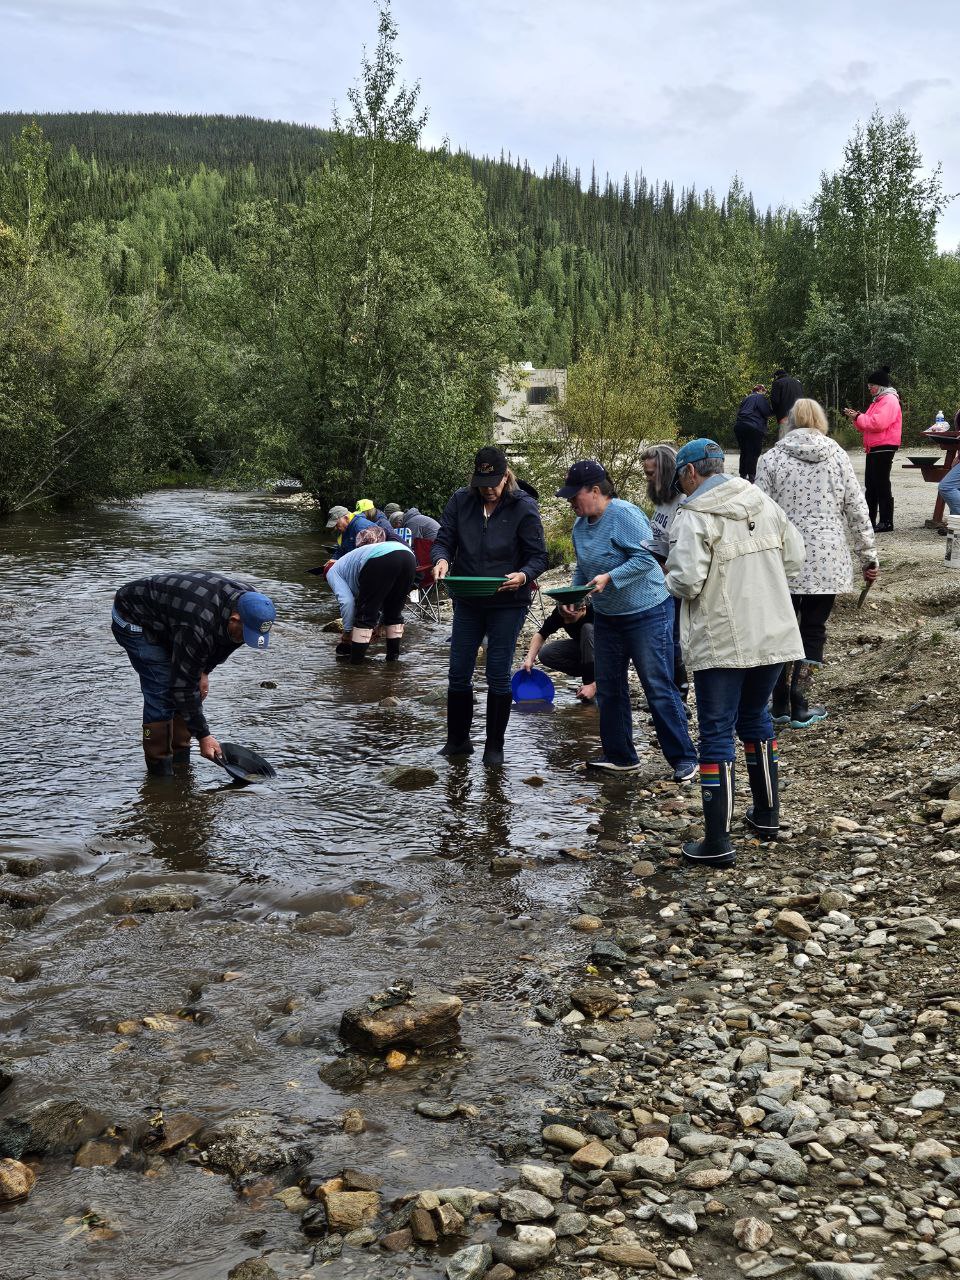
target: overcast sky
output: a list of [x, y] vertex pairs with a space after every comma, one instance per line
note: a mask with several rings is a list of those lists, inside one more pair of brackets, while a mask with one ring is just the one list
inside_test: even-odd
[[[848, 133], [875, 108], [906, 111], [928, 164], [942, 163], [945, 191], [960, 192], [960, 135], [951, 66], [960, 25], [958, 0], [610, 0], [393, 0], [405, 79], [419, 79], [430, 118], [426, 138], [482, 154], [523, 156], [539, 171], [559, 153], [589, 176], [591, 163], [620, 179], [625, 171], [723, 192], [736, 172], [761, 205], [804, 205], [815, 190], [821, 169], [838, 167]], [[376, 15], [372, 0], [0, 0], [0, 108], [15, 110], [108, 110], [240, 113], [325, 126], [359, 68], [362, 45], [376, 43]], [[938, 232], [941, 248], [960, 244], [960, 199], [946, 209]]]

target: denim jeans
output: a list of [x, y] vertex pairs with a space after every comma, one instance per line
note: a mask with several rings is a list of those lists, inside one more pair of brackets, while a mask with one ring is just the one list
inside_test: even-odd
[[938, 493], [943, 499], [951, 515], [960, 515], [960, 462], [952, 467], [938, 484]]
[[488, 688], [493, 693], [509, 693], [517, 640], [526, 612], [526, 606], [487, 606], [459, 598], [454, 603], [454, 619], [450, 651], [449, 674], [449, 688], [454, 691], [465, 692], [470, 690], [478, 651], [487, 636], [486, 677]]
[[735, 760], [735, 734], [743, 741], [768, 741], [776, 736], [768, 703], [783, 664], [775, 664], [751, 668], [714, 668], [694, 672], [694, 682], [700, 731], [700, 764]]
[[143, 713], [143, 724], [170, 720], [174, 715], [175, 709], [170, 692], [172, 674], [170, 655], [163, 647], [146, 641], [141, 629], [131, 629], [130, 624], [119, 621], [115, 612], [111, 630], [118, 644], [126, 651], [129, 661], [138, 675], [144, 700]]
[[633, 662], [641, 682], [663, 754], [673, 767], [696, 763], [696, 752], [689, 734], [684, 707], [673, 679], [675, 605], [670, 597], [654, 608], [630, 614], [608, 615], [594, 611], [594, 639], [600, 730], [604, 758], [614, 764], [634, 764], [638, 759], [633, 740], [633, 721], [628, 679], [629, 663]]

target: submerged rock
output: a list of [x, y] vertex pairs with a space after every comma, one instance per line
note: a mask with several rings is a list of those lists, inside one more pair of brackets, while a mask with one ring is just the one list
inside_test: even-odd
[[375, 998], [366, 1004], [345, 1011], [341, 1018], [340, 1037], [364, 1051], [376, 1053], [395, 1045], [427, 1048], [451, 1043], [457, 1039], [462, 1002], [459, 998], [436, 990], [425, 990], [401, 999], [396, 1003], [381, 1003], [381, 998]]
[[383, 779], [387, 785], [399, 790], [410, 791], [424, 788], [432, 785], [437, 782], [439, 776], [435, 770], [423, 766], [401, 765], [385, 770], [382, 775]]
[[54, 1155], [71, 1154], [84, 1144], [107, 1128], [108, 1122], [102, 1114], [76, 1100], [58, 1101], [51, 1100], [40, 1105], [23, 1118], [11, 1117], [0, 1122], [0, 1156], [18, 1158], [24, 1154]]
[[205, 1131], [198, 1140], [205, 1162], [228, 1173], [235, 1181], [250, 1173], [262, 1173], [303, 1163], [310, 1157], [310, 1150], [300, 1136], [287, 1131], [283, 1121], [270, 1114], [253, 1111], [241, 1111]]
[[14, 1201], [26, 1198], [29, 1194], [36, 1180], [36, 1176], [32, 1169], [15, 1159], [5, 1158], [0, 1160], [0, 1202]]
[[122, 893], [113, 895], [106, 901], [106, 910], [112, 915], [126, 915], [131, 913], [150, 914], [186, 911], [196, 908], [200, 903], [197, 894], [184, 890], [173, 890], [155, 889], [138, 893]]

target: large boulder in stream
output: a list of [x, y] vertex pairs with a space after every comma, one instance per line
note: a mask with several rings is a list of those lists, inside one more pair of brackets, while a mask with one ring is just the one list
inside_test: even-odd
[[25, 1116], [13, 1116], [0, 1121], [0, 1156], [18, 1159], [25, 1154], [52, 1155], [72, 1154], [86, 1142], [102, 1133], [108, 1126], [108, 1120], [97, 1111], [75, 1100], [50, 1100], [39, 1105]]
[[340, 1026], [340, 1038], [365, 1052], [377, 1053], [394, 1046], [430, 1048], [455, 1042], [458, 1036], [462, 1002], [458, 997], [429, 989], [414, 993], [407, 988], [399, 987], [370, 998], [365, 1004], [349, 1009], [343, 1013]]
[[237, 1181], [251, 1174], [261, 1174], [284, 1168], [299, 1167], [309, 1160], [311, 1152], [301, 1135], [297, 1133], [280, 1118], [271, 1114], [251, 1110], [238, 1112], [203, 1131], [196, 1141], [201, 1150], [204, 1163], [224, 1171]]

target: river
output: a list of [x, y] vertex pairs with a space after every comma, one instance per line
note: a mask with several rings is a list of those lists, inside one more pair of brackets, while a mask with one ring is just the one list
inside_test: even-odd
[[[412, 623], [398, 670], [376, 660], [360, 671], [343, 670], [321, 625], [335, 615], [331, 594], [307, 569], [324, 559], [317, 519], [264, 496], [169, 491], [69, 515], [23, 516], [0, 527], [1, 688], [8, 715], [0, 809], [0, 863], [12, 855], [40, 859], [42, 875], [13, 883], [42, 895], [47, 912], [32, 924], [0, 905], [0, 1054], [15, 1080], [0, 1096], [0, 1120], [53, 1097], [95, 1105], [121, 1133], [134, 1136], [160, 1111], [187, 1111], [213, 1121], [248, 1107], [271, 1113], [303, 1132], [317, 1170], [335, 1174], [346, 1164], [382, 1175], [386, 1200], [415, 1189], [460, 1184], [494, 1189], [504, 1181], [509, 1135], [536, 1130], [541, 1108], [561, 1098], [570, 1068], [531, 1017], [573, 949], [589, 950], [568, 925], [609, 869], [566, 853], [622, 837], [629, 825], [628, 787], [586, 781], [579, 765], [596, 745], [596, 712], [576, 706], [567, 688], [549, 714], [514, 714], [503, 774], [485, 772], [478, 757], [451, 767], [435, 756], [442, 739], [447, 627]], [[0, 1274], [7, 1280], [57, 1276], [219, 1279], [252, 1249], [309, 1249], [296, 1217], [267, 1195], [243, 1197], [228, 1181], [181, 1156], [153, 1166], [73, 1168], [69, 1158], [43, 1160], [30, 1200], [0, 1210]], [[214, 734], [261, 750], [279, 771], [268, 785], [234, 789], [215, 766], [199, 759], [173, 780], [144, 777], [137, 680], [109, 630], [110, 602], [117, 587], [132, 578], [173, 568], [204, 568], [249, 575], [275, 600], [279, 617], [266, 655], [242, 649], [213, 674], [207, 708]], [[438, 986], [464, 998], [461, 1053], [337, 1089], [318, 1074], [337, 1057], [340, 1012], [398, 978]], [[127, 918], [110, 913], [111, 895], [153, 887], [188, 888], [201, 898], [197, 910]], [[382, 772], [395, 763], [430, 764], [439, 782], [410, 794], [383, 785]], [[439, 1123], [413, 1111], [423, 1096], [455, 1099], [480, 1109], [476, 1120]], [[375, 1249], [346, 1251], [337, 1275], [382, 1276], [385, 1260]], [[176, 1019], [162, 1029], [117, 1033], [117, 1023], [161, 1013]], [[365, 1132], [344, 1135], [339, 1119], [347, 1107], [363, 1109]], [[405, 1264], [404, 1276], [437, 1276], [437, 1261]], [[490, 861], [507, 853], [523, 860], [512, 874], [497, 873]], [[396, 709], [378, 705], [386, 694], [401, 699]]]

